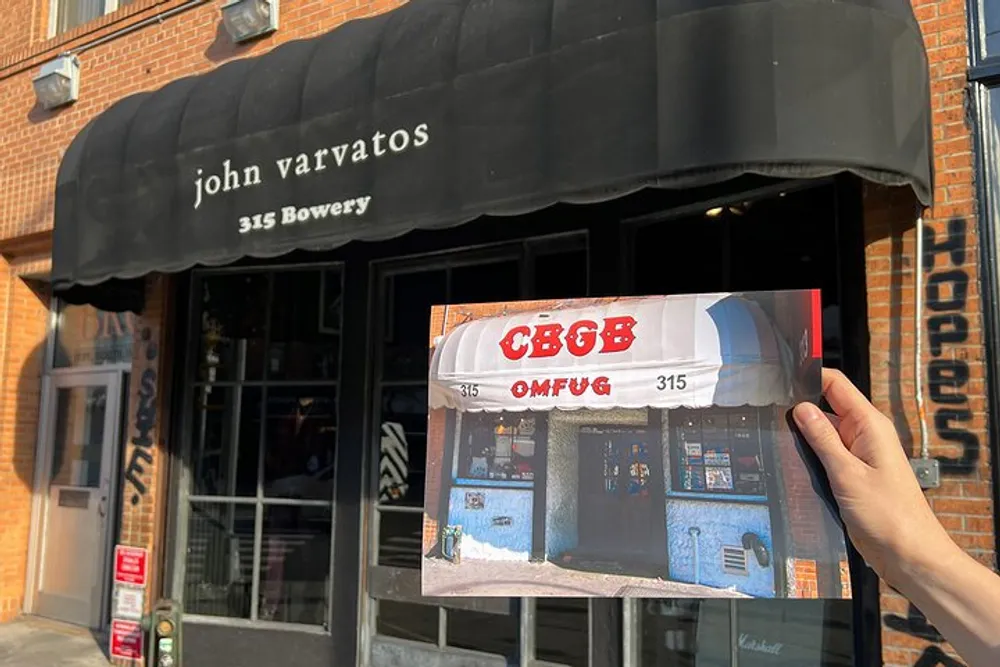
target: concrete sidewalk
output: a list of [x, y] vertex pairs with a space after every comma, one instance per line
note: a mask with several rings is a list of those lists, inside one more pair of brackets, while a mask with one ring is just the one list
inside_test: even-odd
[[424, 596], [496, 596], [507, 597], [528, 596], [551, 597], [660, 597], [737, 598], [749, 597], [735, 591], [670, 581], [656, 578], [583, 571], [565, 568], [550, 562], [498, 561], [480, 561], [464, 559], [459, 566], [438, 558], [423, 558], [422, 563], [424, 581], [434, 582], [423, 589]]
[[109, 662], [104, 652], [104, 638], [96, 638], [90, 630], [34, 618], [22, 618], [0, 626], [0, 667], [109, 667]]

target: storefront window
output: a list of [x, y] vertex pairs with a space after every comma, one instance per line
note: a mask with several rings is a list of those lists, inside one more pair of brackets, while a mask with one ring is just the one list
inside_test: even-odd
[[52, 361], [54, 369], [131, 363], [133, 338], [136, 332], [137, 316], [131, 312], [116, 313], [99, 310], [90, 306], [78, 306], [58, 302], [54, 352]]
[[760, 434], [756, 412], [751, 410], [728, 411], [721, 409], [676, 410], [669, 413], [675, 447], [671, 449], [674, 457], [672, 488], [674, 492], [718, 494], [730, 494], [766, 497]]
[[325, 627], [329, 620], [333, 486], [337, 440], [337, 390], [339, 354], [341, 278], [339, 268], [242, 273], [208, 273], [194, 280], [201, 301], [195, 322], [200, 328], [188, 434], [190, 478], [184, 595], [186, 613]]
[[755, 600], [749, 601], [717, 600], [649, 599], [640, 602], [640, 667], [767, 667], [854, 667], [850, 602], [819, 600]]
[[[693, 224], [653, 223], [633, 229], [632, 291], [635, 295], [740, 290], [822, 289], [824, 366], [841, 367], [843, 360], [841, 301], [842, 247], [837, 231], [835, 187], [821, 187], [754, 202], [739, 215], [701, 216]], [[755, 667], [760, 666], [847, 667], [854, 664], [854, 600], [679, 600], [653, 599], [635, 601], [639, 623], [637, 634], [640, 667]], [[718, 495], [723, 502], [736, 494], [761, 503], [768, 489], [762, 476], [768, 464], [761, 456], [769, 450], [772, 436], [760, 410], [738, 408], [700, 410], [670, 410], [665, 421], [677, 446], [671, 449], [667, 494], [698, 499]], [[663, 261], [663, 248], [685, 249], [671, 254], [670, 262]], [[807, 217], [813, 224], [801, 224]]]
[[471, 413], [464, 416], [462, 423], [462, 434], [459, 445], [459, 462], [458, 477], [470, 480], [495, 480], [530, 481], [534, 479], [534, 460], [536, 448], [536, 420], [545, 416], [526, 413], [505, 413], [495, 414]]
[[[529, 413], [470, 413], [452, 427], [450, 438], [457, 448], [448, 470], [426, 471], [428, 380], [431, 305], [499, 302], [528, 297], [547, 298], [577, 297], [586, 295], [587, 254], [584, 236], [563, 236], [496, 250], [496, 254], [478, 253], [475, 260], [453, 255], [436, 265], [434, 259], [386, 269], [378, 281], [382, 307], [378, 324], [380, 348], [376, 364], [378, 500], [375, 504], [375, 553], [368, 576], [376, 638], [402, 639], [426, 644], [429, 650], [448, 648], [517, 659], [524, 601], [504, 599], [463, 599], [460, 608], [444, 608], [402, 590], [419, 590], [424, 506], [438, 503], [444, 475], [463, 485], [469, 503], [476, 503], [483, 490], [471, 486], [530, 486], [535, 483], [537, 446], [543, 417]], [[589, 609], [587, 600], [532, 600], [536, 658], [558, 666], [586, 667], [589, 653]], [[385, 587], [384, 581], [411, 583]], [[462, 319], [462, 312], [452, 311], [449, 317]], [[430, 489], [425, 497], [425, 483], [430, 475]]]

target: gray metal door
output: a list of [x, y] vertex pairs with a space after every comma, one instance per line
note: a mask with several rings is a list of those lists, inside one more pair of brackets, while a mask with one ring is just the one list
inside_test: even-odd
[[120, 421], [121, 375], [115, 371], [52, 377], [47, 398], [48, 410], [43, 439], [41, 492], [44, 503], [42, 537], [39, 554], [34, 612], [39, 615], [87, 627], [98, 628], [103, 625], [106, 604], [112, 520]]

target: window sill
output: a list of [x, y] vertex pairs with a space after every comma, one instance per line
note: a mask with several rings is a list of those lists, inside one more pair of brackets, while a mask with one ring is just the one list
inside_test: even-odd
[[534, 481], [518, 480], [477, 479], [469, 478], [456, 478], [454, 481], [454, 486], [459, 487], [479, 487], [502, 488], [530, 489], [534, 488]]
[[667, 498], [713, 501], [736, 502], [743, 502], [766, 503], [768, 499], [764, 496], [705, 492], [689, 492], [667, 491]]

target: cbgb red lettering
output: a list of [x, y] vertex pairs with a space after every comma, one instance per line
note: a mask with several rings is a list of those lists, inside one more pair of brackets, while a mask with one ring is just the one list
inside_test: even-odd
[[596, 344], [598, 327], [597, 323], [591, 320], [580, 320], [571, 325], [567, 331], [566, 344], [568, 351], [575, 356], [580, 357], [585, 356], [591, 352]]
[[605, 325], [601, 333], [601, 337], [603, 342], [601, 353], [609, 353], [625, 351], [631, 346], [635, 339], [633, 329], [637, 322], [632, 316], [621, 316], [620, 317], [608, 318], [605, 319]]
[[[530, 346], [524, 341], [531, 336], [531, 331], [529, 327], [521, 325], [511, 328], [500, 341], [500, 345], [502, 352], [507, 359], [514, 361], [520, 360], [528, 351]], [[521, 345], [516, 344], [520, 336]]]
[[532, 326], [524, 325], [513, 326], [503, 337], [499, 343], [502, 353], [508, 360], [518, 361], [527, 356], [531, 358], [544, 358], [556, 356], [564, 347], [575, 357], [582, 357], [596, 351], [598, 336], [602, 342], [598, 353], [604, 354], [628, 351], [635, 339], [634, 327], [638, 323], [632, 316], [606, 317], [600, 325], [594, 320], [579, 320], [566, 327], [558, 323], [545, 323]]
[[559, 337], [563, 330], [563, 326], [557, 323], [536, 325], [535, 334], [531, 339], [532, 347], [529, 357], [535, 358], [555, 356], [562, 348], [562, 342]]

